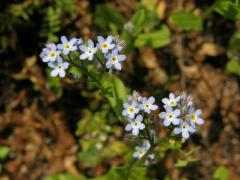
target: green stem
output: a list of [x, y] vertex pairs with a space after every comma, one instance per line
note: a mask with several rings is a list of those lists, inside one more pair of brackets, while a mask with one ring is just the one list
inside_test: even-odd
[[202, 15], [202, 19], [205, 19], [206, 18], [211, 14], [215, 7], [218, 3], [218, 1], [214, 2], [216, 3], [212, 3], [214, 4], [206, 10]]
[[146, 121], [148, 120], [145, 119], [145, 125], [146, 125], [145, 129], [146, 133], [151, 145], [151, 147], [154, 145], [149, 131], [147, 122]]

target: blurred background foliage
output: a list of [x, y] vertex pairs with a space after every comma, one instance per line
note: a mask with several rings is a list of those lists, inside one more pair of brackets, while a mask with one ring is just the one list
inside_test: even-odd
[[[239, 87], [240, 65], [240, 33], [240, 7], [237, 1], [228, 0], [206, 1], [192, 0], [188, 1], [144, 0], [98, 1], [76, 0], [15, 0], [0, 2], [0, 82], [1, 86], [0, 93], [0, 165], [1, 173], [0, 178], [7, 179], [20, 179], [24, 178], [33, 179], [60, 180], [85, 179], [120, 179], [214, 179], [222, 180], [239, 178], [240, 171], [239, 166], [239, 112], [240, 100]], [[115, 105], [125, 101], [127, 94], [137, 88], [143, 95], [154, 95], [158, 101], [169, 91], [174, 91], [178, 93], [183, 90], [193, 94], [199, 107], [204, 108], [206, 124], [200, 132], [192, 138], [190, 142], [182, 144], [173, 140], [168, 142], [163, 141], [161, 148], [156, 150], [159, 161], [148, 167], [143, 166], [141, 161], [135, 162], [132, 157], [134, 141], [124, 132], [124, 122], [121, 123], [121, 107]], [[96, 35], [118, 35], [126, 44], [124, 52], [129, 55], [122, 72], [111, 78], [107, 77], [102, 78], [101, 82], [103, 86], [101, 90], [97, 90], [77, 68], [70, 68], [68, 77], [62, 80], [49, 77], [49, 71], [39, 59], [39, 53], [46, 42], [57, 42], [62, 34], [72, 37], [92, 38], [96, 40]], [[165, 129], [160, 129], [159, 137], [163, 138], [167, 133]], [[90, 67], [90, 71], [98, 72]], [[109, 80], [113, 85], [108, 85]]]

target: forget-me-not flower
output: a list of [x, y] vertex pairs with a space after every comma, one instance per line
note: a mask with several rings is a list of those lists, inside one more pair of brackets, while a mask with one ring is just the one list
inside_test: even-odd
[[111, 37], [110, 35], [105, 39], [101, 36], [97, 36], [98, 44], [98, 48], [102, 50], [103, 53], [109, 53], [107, 52], [115, 47], [115, 44], [112, 43], [113, 41], [112, 35]]
[[170, 93], [169, 96], [169, 98], [163, 98], [162, 101], [165, 105], [167, 105], [171, 107], [175, 107], [180, 100], [180, 96], [174, 97], [176, 96], [172, 93]]
[[109, 60], [106, 63], [106, 67], [109, 69], [113, 67], [118, 70], [121, 70], [122, 66], [121, 66], [120, 62], [125, 60], [126, 58], [126, 56], [124, 55], [118, 54], [118, 50], [116, 49], [115, 49], [111, 52], [113, 53], [109, 53], [104, 56]]
[[173, 108], [169, 106], [164, 106], [164, 107], [166, 111], [167, 112], [161, 112], [159, 115], [160, 118], [164, 120], [163, 121], [164, 126], [168, 127], [172, 122], [173, 125], [177, 125], [181, 122], [180, 121], [179, 117], [181, 113], [179, 109], [177, 109], [173, 110]]
[[195, 110], [194, 108], [190, 108], [188, 113], [187, 116], [187, 120], [190, 122], [191, 126], [195, 127], [195, 124], [200, 125], [204, 124], [204, 120], [201, 118], [200, 117], [201, 113], [202, 115], [202, 111], [199, 109]]
[[132, 131], [132, 134], [135, 136], [137, 136], [139, 132], [139, 130], [143, 130], [145, 127], [146, 126], [142, 123], [143, 119], [142, 115], [137, 115], [135, 119], [131, 119], [129, 120], [129, 124], [126, 125], [125, 130], [128, 131]]
[[159, 106], [152, 104], [155, 102], [155, 98], [153, 97], [148, 98], [148, 99], [144, 97], [142, 98], [141, 99], [141, 104], [139, 105], [139, 109], [140, 109], [147, 113], [150, 113], [150, 111], [153, 111], [157, 109], [158, 107]]
[[196, 132], [196, 129], [194, 128], [189, 124], [188, 123], [181, 120], [180, 123], [179, 127], [175, 127], [173, 131], [175, 135], [176, 134], [180, 134], [181, 133], [183, 138], [188, 139], [190, 135], [190, 133], [192, 133]]
[[67, 70], [69, 66], [69, 63], [67, 62], [63, 62], [61, 57], [59, 56], [58, 56], [56, 61], [54, 62], [52, 62], [48, 63], [48, 66], [53, 69], [50, 74], [53, 77], [55, 77], [59, 75], [62, 79], [64, 77], [66, 73], [65, 72], [66, 68]]
[[77, 50], [77, 45], [76, 47], [77, 39], [75, 38], [70, 39], [70, 41], [67, 41], [69, 40], [65, 37], [67, 36], [61, 36], [61, 41], [62, 43], [57, 45], [57, 48], [61, 50], [62, 50], [62, 51], [64, 55], [68, 55], [70, 51], [74, 51]]
[[84, 52], [84, 53], [80, 55], [80, 59], [85, 59], [92, 60], [94, 56], [94, 55], [97, 51], [97, 47], [94, 47], [94, 44], [92, 40], [90, 38], [88, 41], [88, 46], [84, 45], [80, 45], [79, 47], [82, 52]]
[[143, 145], [141, 146], [136, 146], [135, 149], [133, 156], [134, 158], [141, 159], [146, 153], [150, 148], [151, 146], [148, 140], [144, 139], [146, 140], [143, 140]]
[[127, 116], [131, 119], [134, 118], [135, 114], [137, 114], [139, 112], [138, 103], [137, 103], [134, 101], [132, 101], [131, 104], [127, 103], [124, 103], [123, 105], [124, 109], [122, 113], [122, 115]]
[[56, 61], [57, 58], [61, 52], [62, 51], [57, 50], [56, 45], [53, 43], [49, 44], [48, 43], [47, 47], [42, 49], [41, 58], [42, 56], [42, 61], [45, 62], [52, 62]]

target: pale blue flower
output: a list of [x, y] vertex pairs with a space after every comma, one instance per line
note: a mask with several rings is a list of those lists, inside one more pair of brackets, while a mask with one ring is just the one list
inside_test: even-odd
[[151, 111], [155, 111], [158, 107], [159, 106], [152, 104], [155, 102], [155, 98], [153, 97], [148, 98], [148, 99], [144, 97], [142, 98], [141, 99], [141, 104], [139, 105], [139, 109], [145, 111], [143, 112], [150, 113]]
[[180, 121], [179, 117], [181, 113], [179, 109], [177, 109], [173, 110], [173, 108], [169, 106], [164, 106], [164, 107], [166, 111], [167, 112], [161, 112], [159, 115], [160, 118], [164, 120], [163, 121], [164, 126], [168, 127], [170, 124], [177, 125], [181, 122]]
[[137, 159], [141, 159], [146, 153], [147, 151], [144, 147], [140, 146], [136, 146], [135, 149], [134, 154], [133, 152], [133, 157]]
[[58, 49], [62, 50], [62, 51], [64, 55], [68, 55], [70, 51], [76, 51], [77, 49], [77, 45], [76, 47], [77, 43], [77, 39], [75, 38], [73, 38], [68, 41], [69, 40], [65, 37], [67, 36], [61, 36], [61, 42], [63, 43], [58, 44], [57, 47]]
[[175, 133], [173, 134], [179, 134], [181, 133], [183, 138], [188, 139], [190, 137], [190, 133], [192, 133], [196, 132], [196, 129], [186, 122], [185, 122], [181, 120], [180, 123], [180, 125], [179, 126], [174, 128], [173, 132]]
[[125, 130], [128, 131], [132, 131], [132, 133], [135, 137], [136, 136], [139, 134], [139, 130], [143, 130], [145, 127], [146, 126], [142, 123], [143, 119], [142, 115], [137, 115], [135, 119], [131, 119], [129, 120], [129, 124], [126, 125]]
[[58, 76], [62, 78], [65, 77], [65, 70], [68, 69], [69, 65], [69, 63], [67, 62], [63, 62], [62, 58], [59, 56], [58, 56], [56, 61], [54, 62], [52, 62], [48, 63], [48, 66], [53, 69], [50, 74], [53, 78], [54, 77]]
[[127, 103], [124, 103], [123, 105], [124, 109], [122, 113], [122, 115], [127, 116], [131, 119], [133, 119], [135, 115], [139, 112], [138, 103], [137, 103], [134, 101], [132, 101], [131, 104]]
[[107, 52], [115, 47], [115, 44], [111, 43], [113, 42], [113, 40], [112, 36], [108, 36], [105, 40], [102, 36], [97, 36], [98, 44], [98, 48], [101, 49], [103, 53], [109, 53]]
[[92, 40], [90, 38], [88, 41], [88, 46], [84, 45], [80, 45], [79, 48], [79, 49], [84, 53], [80, 55], [80, 59], [87, 59], [91, 61], [92, 60], [93, 60], [94, 55], [97, 51], [97, 47], [94, 47], [94, 44]]
[[121, 66], [120, 62], [125, 60], [126, 58], [126, 56], [124, 55], [118, 54], [118, 50], [116, 49], [115, 49], [111, 52], [113, 53], [109, 53], [104, 56], [109, 60], [106, 63], [106, 67], [109, 69], [113, 67], [118, 70], [121, 70], [122, 66]]
[[204, 120], [199, 116], [203, 113], [202, 112], [200, 109], [195, 110], [194, 108], [190, 108], [188, 113], [187, 116], [187, 120], [190, 122], [191, 126], [195, 127], [195, 124], [200, 125], [204, 124]]
[[180, 100], [180, 96], [174, 97], [176, 96], [172, 93], [170, 93], [169, 96], [169, 98], [163, 98], [162, 101], [165, 105], [172, 107], [175, 107], [178, 103]]
[[52, 62], [56, 61], [57, 58], [61, 52], [62, 51], [57, 50], [56, 45], [53, 43], [49, 43], [51, 44], [47, 44], [47, 47], [42, 49], [42, 53], [40, 54], [40, 58], [41, 57], [43, 62]]
[[141, 146], [136, 146], [135, 149], [133, 156], [134, 158], [141, 159], [146, 153], [150, 148], [151, 146], [148, 140], [144, 139], [146, 140], [143, 140], [143, 145]]

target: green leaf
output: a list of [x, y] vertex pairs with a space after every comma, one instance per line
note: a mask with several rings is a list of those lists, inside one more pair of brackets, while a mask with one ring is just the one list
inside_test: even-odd
[[44, 178], [44, 180], [84, 180], [87, 179], [83, 177], [82, 179], [81, 177], [77, 178], [69, 174], [65, 173], [58, 173], [60, 174], [56, 174], [50, 175]]
[[0, 146], [0, 160], [2, 160], [6, 159], [9, 154], [10, 150], [9, 147], [4, 146]]
[[96, 165], [101, 159], [101, 156], [98, 154], [100, 153], [96, 146], [96, 145], [98, 141], [96, 140], [84, 140], [86, 141], [81, 141], [81, 145], [82, 149], [78, 154], [79, 159], [84, 162], [84, 167], [92, 167]]
[[199, 16], [197, 16], [191, 12], [185, 11], [177, 11], [179, 12], [175, 12], [168, 18], [170, 18], [170, 22], [172, 22], [177, 28], [188, 31], [195, 30], [201, 30], [202, 28], [202, 18]]
[[61, 97], [63, 93], [63, 87], [62, 89], [61, 79], [58, 77], [51, 77], [50, 74], [50, 69], [47, 69], [47, 74], [46, 72], [47, 76], [47, 79], [46, 77], [47, 81], [47, 84], [53, 91], [56, 95], [57, 97]]
[[231, 38], [229, 42], [229, 45], [231, 49], [236, 49], [240, 50], [240, 32], [238, 32], [234, 33], [234, 34]]
[[176, 167], [181, 167], [181, 168], [185, 167], [190, 166], [199, 162], [199, 160], [195, 159], [181, 160], [180, 159], [178, 160], [177, 161], [175, 164]]
[[158, 48], [163, 47], [169, 44], [170, 42], [170, 32], [167, 26], [163, 25], [159, 30], [153, 32], [145, 33], [140, 34], [136, 39], [134, 43], [134, 46], [140, 48], [138, 47], [143, 47], [145, 46], [153, 48]]
[[213, 175], [213, 180], [229, 180], [229, 173], [227, 169], [223, 166], [219, 166], [221, 167], [218, 167], [215, 171]]
[[239, 20], [240, 18], [240, 7], [239, 3], [238, 5], [234, 3], [230, 0], [218, 0], [216, 4], [215, 3], [214, 8], [213, 10], [223, 16], [228, 19], [235, 20]]
[[230, 73], [237, 74], [235, 75], [240, 75], [240, 65], [239, 61], [235, 60], [230, 60], [227, 64], [227, 71]]
[[141, 9], [137, 10], [130, 20], [130, 21], [134, 26], [134, 35], [136, 35], [140, 33], [142, 31], [145, 20], [146, 14], [145, 16], [145, 11], [144, 9]]
[[145, 177], [146, 173], [146, 168], [144, 167], [133, 167], [126, 166], [122, 167], [114, 167], [110, 169], [108, 173], [105, 176], [101, 177], [95, 179], [97, 180], [130, 180], [145, 180], [149, 179]]
[[119, 120], [123, 120], [122, 115], [122, 106], [127, 97], [127, 91], [125, 86], [123, 82], [116, 76], [103, 76], [101, 80], [102, 85], [103, 87], [101, 90], [101, 94], [105, 95], [105, 96], [108, 100], [115, 113], [119, 119]]
[[96, 7], [95, 20], [95, 24], [103, 30], [107, 30], [110, 24], [114, 24], [118, 29], [121, 29], [123, 26], [125, 22], [125, 20], [123, 16], [110, 6], [108, 5], [98, 4]]

